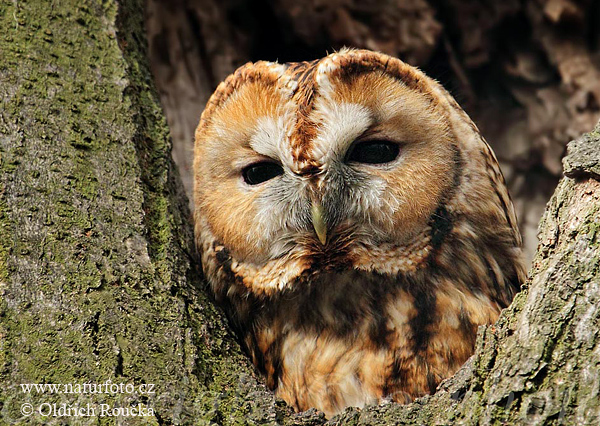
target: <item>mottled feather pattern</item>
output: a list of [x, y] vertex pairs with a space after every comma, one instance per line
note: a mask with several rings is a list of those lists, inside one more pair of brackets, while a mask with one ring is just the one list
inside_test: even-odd
[[[196, 133], [195, 174], [195, 232], [205, 275], [250, 357], [275, 393], [299, 411], [315, 406], [330, 416], [347, 407], [391, 400], [403, 403], [434, 391], [441, 380], [453, 374], [472, 353], [478, 326], [494, 322], [502, 309], [509, 304], [524, 278], [519, 234], [512, 204], [495, 156], [471, 120], [443, 88], [420, 71], [395, 58], [366, 50], [342, 50], [317, 61], [288, 64], [260, 62], [243, 66], [220, 85], [206, 107]], [[398, 144], [397, 158], [372, 164], [349, 160], [349, 153], [364, 140]], [[258, 184], [244, 180], [245, 167], [266, 162], [277, 164], [282, 172]]]

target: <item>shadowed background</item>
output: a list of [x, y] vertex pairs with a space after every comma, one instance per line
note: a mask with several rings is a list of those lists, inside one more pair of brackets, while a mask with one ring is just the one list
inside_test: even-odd
[[187, 194], [191, 199], [194, 130], [207, 100], [220, 81], [245, 62], [263, 60], [284, 62], [312, 60], [345, 46], [377, 50], [397, 57], [420, 68], [444, 85], [473, 119], [497, 154], [514, 201], [524, 239], [527, 259], [531, 260], [537, 244], [537, 226], [545, 206], [562, 174], [561, 162], [567, 142], [592, 129], [600, 116], [600, 2], [593, 0], [484, 0], [331, 0], [147, 0], [146, 17], [151, 65], [173, 138], [173, 156], [178, 165]]

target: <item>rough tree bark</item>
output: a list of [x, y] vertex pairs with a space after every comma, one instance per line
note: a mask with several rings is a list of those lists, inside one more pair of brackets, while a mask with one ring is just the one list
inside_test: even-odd
[[[314, 410], [297, 415], [265, 389], [228, 329], [222, 315], [205, 294], [193, 248], [187, 203], [171, 160], [169, 136], [148, 69], [142, 23], [142, 0], [35, 2], [0, 0], [0, 295], [0, 423], [5, 424], [257, 424], [320, 425], [327, 420]], [[406, 406], [392, 405], [348, 410], [328, 423], [341, 425], [410, 424], [597, 424], [600, 416], [600, 127], [574, 143], [565, 161], [565, 174], [542, 220], [540, 246], [529, 283], [496, 325], [480, 331], [476, 353], [455, 376], [442, 384], [437, 393]], [[95, 416], [43, 416], [52, 404], [95, 409]], [[24, 391], [22, 383], [74, 384], [72, 389], [62, 386], [59, 393]], [[76, 384], [107, 384], [132, 384], [135, 389], [107, 387], [86, 392]], [[147, 416], [120, 415], [112, 408], [140, 407]], [[30, 404], [34, 414], [27, 415], [25, 404]]]

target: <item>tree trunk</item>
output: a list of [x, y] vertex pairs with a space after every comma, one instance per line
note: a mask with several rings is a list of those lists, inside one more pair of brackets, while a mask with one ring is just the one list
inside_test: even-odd
[[[314, 410], [296, 415], [265, 388], [237, 344], [218, 309], [206, 295], [194, 250], [187, 202], [171, 159], [168, 131], [149, 72], [144, 38], [141, 0], [34, 2], [0, 0], [0, 158], [0, 418], [3, 424], [263, 424], [320, 425], [327, 420]], [[541, 224], [541, 242], [528, 285], [496, 324], [481, 331], [474, 357], [452, 378], [441, 384], [437, 393], [406, 406], [394, 404], [346, 411], [329, 424], [471, 424], [510, 423], [544, 424], [597, 423], [600, 419], [600, 218], [600, 129], [571, 144], [563, 178]], [[58, 384], [58, 389], [25, 389], [24, 384]]]
[[[104, 402], [111, 407], [137, 407], [138, 402], [154, 410], [151, 424], [200, 424], [221, 419], [252, 419], [253, 410], [270, 417], [285, 411], [257, 380], [253, 370], [229, 332], [220, 313], [205, 296], [194, 249], [187, 202], [171, 159], [169, 137], [146, 61], [141, 1], [106, 1], [16, 2], [2, 0], [0, 7], [0, 100], [1, 183], [0, 220], [0, 269], [2, 301], [0, 307], [0, 413], [1, 423], [96, 423], [100, 418], [110, 424], [137, 420], [144, 425], [148, 417], [100, 417]], [[19, 384], [36, 383], [75, 384], [108, 382], [135, 385], [134, 393], [96, 388], [94, 392], [48, 393], [24, 392]], [[37, 411], [42, 403], [95, 408], [96, 418], [43, 417]], [[30, 403], [37, 412], [26, 418], [20, 411], [22, 404]], [[153, 383], [152, 393], [139, 385]]]

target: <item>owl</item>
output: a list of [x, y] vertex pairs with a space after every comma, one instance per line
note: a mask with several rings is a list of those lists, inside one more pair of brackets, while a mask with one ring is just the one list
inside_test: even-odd
[[218, 86], [205, 108], [195, 135], [194, 183], [195, 235], [206, 279], [257, 369], [265, 376], [268, 387], [298, 411], [314, 407], [331, 416], [348, 407], [390, 401], [405, 403], [434, 391], [441, 380], [453, 374], [473, 352], [478, 326], [495, 322], [501, 310], [509, 304], [524, 278], [520, 238], [513, 207], [495, 156], [469, 117], [443, 87], [420, 71], [396, 58], [372, 51], [344, 49], [316, 61], [296, 63], [257, 62], [244, 65]]

